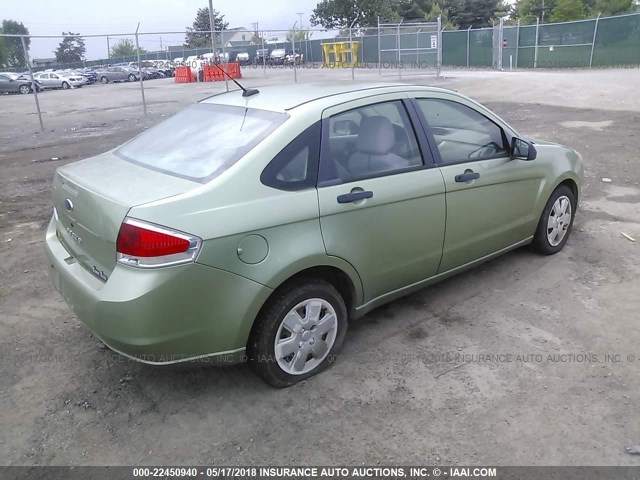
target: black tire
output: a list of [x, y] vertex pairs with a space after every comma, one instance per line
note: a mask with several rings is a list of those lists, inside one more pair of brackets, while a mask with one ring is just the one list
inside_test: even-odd
[[132, 82], [136, 81], [136, 76], [134, 74], [130, 74], [128, 77], [128, 79], [131, 83]]
[[21, 85], [19, 88], [19, 93], [22, 94], [29, 94], [31, 91], [31, 87], [28, 85]]
[[[551, 195], [543, 211], [536, 230], [532, 244], [532, 248], [539, 253], [545, 255], [552, 255], [561, 251], [564, 247], [571, 233], [575, 216], [577, 203], [575, 193], [566, 185], [560, 185]], [[549, 217], [552, 216], [552, 212], [555, 202], [562, 197], [566, 197], [569, 201], [571, 210], [569, 223], [563, 222], [560, 227], [565, 230], [564, 235], [560, 242], [554, 245], [549, 239], [548, 234]]]
[[100, 80], [102, 84], [106, 84], [110, 82], [109, 81], [107, 77], [106, 76], [102, 76]]
[[[252, 369], [269, 384], [278, 388], [288, 387], [306, 379], [324, 370], [335, 362], [347, 330], [347, 311], [344, 300], [338, 291], [326, 281], [309, 278], [291, 284], [274, 293], [259, 314], [251, 334], [247, 348], [249, 363]], [[295, 374], [288, 373], [280, 366], [275, 353], [275, 342], [281, 325], [286, 315], [299, 304], [310, 299], [320, 299], [329, 304], [335, 311], [337, 323], [335, 330], [335, 338], [324, 359], [309, 371], [305, 373]], [[327, 315], [328, 310], [323, 307], [322, 312]], [[313, 331], [316, 327], [311, 327], [305, 333]], [[307, 359], [313, 359], [313, 354], [309, 353]], [[313, 346], [313, 340], [309, 339], [307, 343]], [[328, 333], [322, 336], [327, 337]]]
[[62, 89], [66, 89], [65, 90], [70, 88], [70, 86], [68, 82], [64, 81], [63, 80], [61, 87], [62, 85]]

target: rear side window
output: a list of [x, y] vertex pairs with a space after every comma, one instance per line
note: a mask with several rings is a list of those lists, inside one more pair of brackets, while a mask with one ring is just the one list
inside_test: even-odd
[[321, 123], [317, 122], [298, 136], [275, 157], [264, 170], [261, 176], [261, 181], [264, 185], [283, 190], [294, 191], [315, 187], [317, 178], [320, 144]]
[[285, 114], [241, 107], [210, 104], [196, 104], [148, 130], [116, 150], [116, 154], [127, 161], [179, 177], [204, 183], [225, 171], [263, 140], [289, 117]]

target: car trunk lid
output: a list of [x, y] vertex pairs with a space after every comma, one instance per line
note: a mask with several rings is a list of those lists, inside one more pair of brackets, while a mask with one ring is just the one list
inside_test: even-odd
[[53, 200], [57, 215], [57, 235], [72, 257], [69, 261], [77, 261], [99, 278], [106, 281], [113, 270], [116, 262], [116, 242], [119, 229], [130, 208], [139, 205], [181, 194], [202, 185], [195, 182], [151, 170], [121, 159], [111, 153], [107, 153], [99, 156], [61, 167], [56, 171], [53, 186]]

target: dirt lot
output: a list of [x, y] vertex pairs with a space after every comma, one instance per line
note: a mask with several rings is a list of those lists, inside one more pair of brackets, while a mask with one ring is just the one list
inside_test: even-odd
[[[20, 96], [0, 97], [0, 320], [0, 464], [16, 465], [191, 464], [335, 464], [640, 465], [640, 458], [625, 454], [624, 445], [640, 442], [640, 421], [636, 407], [640, 402], [640, 224], [639, 69], [589, 72], [446, 72], [446, 78], [418, 77], [408, 80], [457, 89], [487, 104], [522, 133], [570, 145], [582, 152], [586, 166], [586, 184], [573, 235], [562, 254], [543, 258], [523, 249], [379, 309], [351, 325], [340, 360], [333, 369], [287, 390], [271, 390], [242, 365], [225, 369], [197, 365], [155, 368], [134, 363], [98, 346], [95, 338], [81, 325], [51, 286], [43, 253], [43, 232], [51, 214], [50, 183], [55, 167], [110, 149], [183, 106], [222, 89], [222, 84], [177, 85], [162, 79], [145, 84], [150, 116], [142, 121], [138, 84], [92, 86], [76, 91], [47, 92], [41, 96], [47, 132], [38, 134], [32, 99]], [[259, 71], [246, 74], [248, 86], [292, 80], [285, 71], [266, 80]], [[301, 72], [301, 81], [350, 76], [345, 72]], [[477, 356], [482, 353], [504, 356], [487, 362]], [[621, 231], [639, 240], [632, 244]]]

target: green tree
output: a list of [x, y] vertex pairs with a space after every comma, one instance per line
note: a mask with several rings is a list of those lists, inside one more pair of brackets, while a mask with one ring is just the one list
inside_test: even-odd
[[[184, 46], [187, 48], [203, 48], [210, 47], [212, 43], [211, 38], [211, 33], [203, 33], [211, 31], [209, 12], [209, 7], [199, 8], [194, 21], [192, 27], [186, 27], [187, 32]], [[219, 31], [226, 29], [229, 24], [224, 21], [224, 16], [214, 9], [213, 11], [214, 27], [216, 38], [220, 35]]]
[[[7, 66], [8, 59], [7, 56], [6, 46], [3, 37], [0, 37], [0, 67], [4, 67]], [[1, 29], [0, 33], [2, 33]]]
[[596, 0], [595, 5], [593, 9], [596, 14], [599, 13], [604, 16], [610, 16], [617, 15], [634, 12], [636, 10], [636, 6], [634, 5], [632, 0]]
[[462, 29], [466, 29], [470, 27], [475, 28], [490, 26], [496, 17], [506, 13], [508, 7], [504, 4], [502, 0], [444, 0], [442, 5], [448, 12], [450, 21]]
[[562, 22], [578, 20], [585, 18], [584, 6], [581, 0], [557, 0], [557, 2], [551, 13], [550, 20], [552, 22]]
[[312, 25], [320, 25], [325, 28], [332, 29], [348, 27], [353, 23], [354, 28], [368, 27], [377, 25], [378, 19], [385, 20], [394, 20], [398, 19], [395, 0], [321, 0], [314, 9], [310, 18]]
[[74, 35], [79, 35], [71, 32], [62, 32], [63, 38], [55, 52], [56, 59], [58, 63], [77, 63], [82, 61], [86, 52], [85, 41], [80, 37]]
[[[17, 37], [4, 37], [4, 49], [7, 67], [25, 67], [27, 66], [21, 39]], [[29, 33], [28, 29], [20, 22], [12, 20], [3, 20], [1, 30], [5, 34], [28, 35]], [[25, 40], [27, 49], [29, 49], [30, 43], [30, 38], [26, 36]]]
[[542, 0], [517, 0], [512, 9], [511, 14], [512, 18], [520, 20], [521, 24], [535, 24], [538, 17], [541, 21], [548, 22], [550, 21], [551, 13], [556, 6], [557, 0], [544, 0], [544, 13], [543, 10], [543, 4]]
[[[110, 57], [115, 58], [131, 56], [137, 56], [137, 50], [135, 44], [132, 40], [124, 38], [118, 41], [111, 49]], [[141, 47], [140, 52], [141, 55], [147, 53], [145, 49]]]
[[302, 41], [309, 40], [311, 36], [311, 32], [304, 30], [292, 29], [287, 32], [286, 38], [287, 42], [293, 41], [298, 42]]
[[429, 12], [424, 15], [424, 19], [430, 22], [437, 22], [438, 17], [441, 17], [441, 27], [450, 30], [454, 30], [458, 28], [449, 18], [449, 14], [447, 9], [442, 7], [439, 3], [435, 3]]
[[432, 10], [433, 4], [432, 0], [400, 0], [396, 8], [397, 14], [403, 19], [408, 21], [424, 19], [427, 14]]

